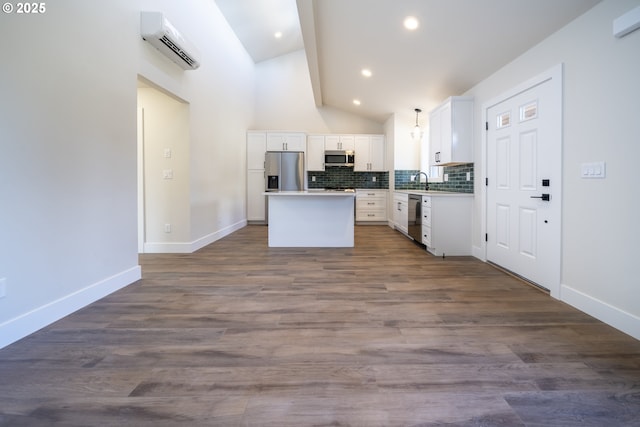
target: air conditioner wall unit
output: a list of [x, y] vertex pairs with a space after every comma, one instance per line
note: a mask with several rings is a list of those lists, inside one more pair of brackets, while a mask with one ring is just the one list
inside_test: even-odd
[[142, 11], [140, 17], [140, 29], [142, 38], [148, 42], [182, 68], [186, 70], [193, 70], [198, 68], [200, 64], [197, 58], [198, 53], [194, 46], [176, 30], [161, 12], [154, 12]]

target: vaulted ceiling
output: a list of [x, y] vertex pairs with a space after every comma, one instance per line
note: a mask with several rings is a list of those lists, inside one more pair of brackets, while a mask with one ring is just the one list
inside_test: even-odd
[[[598, 0], [215, 0], [218, 6], [254, 60], [258, 62], [304, 48], [307, 56], [311, 81], [317, 106], [327, 105], [381, 122], [393, 113], [414, 116], [414, 107], [429, 111], [447, 97], [463, 93], [598, 3]], [[403, 22], [408, 15], [415, 17], [420, 25], [414, 30], [405, 29]], [[362, 76], [363, 68], [371, 71], [371, 77]], [[281, 32], [281, 38], [273, 37], [276, 32]]]

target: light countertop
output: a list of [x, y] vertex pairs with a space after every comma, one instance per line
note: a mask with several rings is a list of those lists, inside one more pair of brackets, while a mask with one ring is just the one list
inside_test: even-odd
[[334, 191], [312, 190], [307, 191], [288, 191], [266, 192], [263, 193], [264, 195], [274, 197], [298, 197], [302, 196], [325, 197], [355, 197], [355, 192]]
[[430, 191], [418, 190], [393, 190], [394, 192], [407, 194], [411, 194], [433, 196], [456, 197], [474, 197], [474, 193], [465, 193], [445, 191], [429, 190]]

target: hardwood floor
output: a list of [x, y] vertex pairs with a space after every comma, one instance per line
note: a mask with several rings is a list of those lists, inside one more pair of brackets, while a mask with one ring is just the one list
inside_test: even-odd
[[434, 258], [387, 226], [356, 226], [356, 248], [268, 249], [265, 226], [249, 226], [191, 255], [141, 255], [144, 279], [0, 351], [0, 425], [145, 426], [201, 425], [334, 426], [640, 426], [640, 342], [471, 257]]

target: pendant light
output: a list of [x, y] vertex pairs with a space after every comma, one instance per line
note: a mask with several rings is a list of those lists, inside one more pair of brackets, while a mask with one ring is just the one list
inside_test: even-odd
[[417, 108], [413, 109], [416, 113], [416, 122], [411, 134], [414, 140], [421, 140], [423, 136], [424, 132], [423, 131], [420, 127], [418, 121], [418, 116], [422, 111], [421, 109]]

